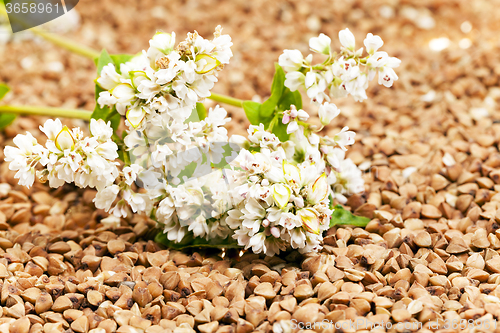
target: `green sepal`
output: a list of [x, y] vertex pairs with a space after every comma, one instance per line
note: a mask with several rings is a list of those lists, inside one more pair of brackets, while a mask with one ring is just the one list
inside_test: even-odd
[[180, 243], [178, 243], [168, 240], [167, 235], [159, 231], [155, 238], [155, 242], [162, 244], [171, 249], [180, 250], [191, 248], [241, 248], [233, 238], [229, 237], [222, 239], [218, 237], [213, 238], [208, 241], [202, 238], [197, 237], [193, 237], [191, 233], [187, 234]]
[[[371, 220], [368, 218], [360, 216], [357, 216], [346, 210], [340, 205], [336, 205], [333, 209], [333, 213], [332, 214], [330, 223], [330, 227], [341, 225], [349, 225], [363, 228], [367, 226], [367, 225]], [[330, 197], [331, 203], [333, 198]]]

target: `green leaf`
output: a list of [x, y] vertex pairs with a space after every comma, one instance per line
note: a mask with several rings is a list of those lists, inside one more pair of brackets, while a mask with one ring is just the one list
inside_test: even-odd
[[330, 227], [341, 225], [350, 225], [358, 227], [365, 227], [371, 220], [368, 218], [354, 215], [350, 212], [346, 210], [340, 205], [336, 205], [333, 212], [330, 223]]
[[10, 89], [6, 84], [0, 83], [0, 100], [4, 98], [6, 94], [10, 91]]
[[6, 127], [12, 123], [15, 120], [16, 116], [15, 114], [5, 113], [1, 113], [0, 116], [0, 130], [4, 129]]
[[207, 111], [203, 103], [196, 103], [196, 108], [198, 116], [198, 119], [201, 120], [205, 119], [207, 116]]
[[286, 88], [278, 104], [278, 109], [282, 111], [290, 110], [292, 104], [293, 105], [298, 109], [302, 109], [302, 101], [300, 93], [298, 91], [292, 92], [287, 88]]
[[273, 128], [272, 132], [279, 138], [281, 142], [285, 142], [289, 139], [290, 135], [287, 132], [287, 125], [286, 125], [282, 123], [282, 119], [281, 116], [277, 123]]
[[96, 64], [97, 68], [97, 73], [99, 77], [100, 75], [102, 68], [110, 63], [114, 63], [113, 59], [111, 57], [105, 49], [103, 49], [99, 57], [94, 60]]
[[218, 238], [213, 238], [208, 241], [202, 238], [194, 237], [190, 234], [186, 235], [180, 243], [178, 243], [168, 240], [168, 236], [160, 231], [155, 238], [155, 242], [162, 244], [172, 249], [181, 250], [189, 248], [241, 248], [233, 238], [229, 237], [224, 239]]
[[242, 105], [246, 115], [248, 119], [252, 125], [259, 125], [261, 122], [259, 113], [261, 106], [261, 104], [257, 102], [249, 101], [244, 101]]
[[[3, 129], [12, 123], [16, 117], [16, 115], [15, 114], [5, 113], [1, 113], [0, 116], [0, 130]], [[0, 100], [5, 97], [5, 96], [10, 90], [10, 88], [5, 84], [0, 84]]]
[[284, 71], [277, 62], [275, 65], [275, 73], [272, 84], [271, 92], [271, 96], [263, 103], [261, 108], [260, 113], [261, 118], [265, 118], [270, 117], [274, 114], [276, 108], [284, 92], [285, 88], [284, 84], [285, 80], [285, 75]]

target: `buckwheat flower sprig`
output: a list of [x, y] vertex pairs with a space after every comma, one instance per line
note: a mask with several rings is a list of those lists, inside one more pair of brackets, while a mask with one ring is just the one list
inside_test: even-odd
[[[83, 132], [78, 128], [70, 129], [62, 124], [59, 119], [54, 120], [48, 119], [40, 129], [47, 137], [45, 148], [36, 142], [38, 141], [29, 133], [17, 135], [14, 141], [17, 147], [7, 146], [4, 151], [6, 161], [10, 162], [9, 169], [18, 171], [15, 177], [20, 179], [20, 184], [30, 187], [33, 183], [36, 177], [43, 182], [48, 180], [50, 187], [58, 187], [66, 183], [73, 183], [80, 187], [94, 187], [99, 190], [114, 182], [119, 173], [116, 160], [118, 156], [116, 143], [111, 140], [112, 128], [102, 120], [91, 119], [90, 129], [93, 136], [84, 138]], [[38, 164], [44, 167], [37, 169]]]
[[309, 44], [311, 51], [328, 56], [322, 64], [312, 64], [312, 53], [305, 58], [299, 50], [285, 50], [279, 58], [279, 63], [286, 72], [285, 86], [294, 92], [302, 87], [306, 90], [307, 96], [315, 102], [321, 103], [330, 99], [352, 95], [356, 101], [362, 101], [366, 99], [366, 90], [371, 80], [378, 74], [378, 83], [388, 88], [399, 78], [393, 69], [400, 65], [400, 60], [394, 57], [390, 57], [386, 52], [378, 51], [383, 44], [382, 39], [378, 36], [368, 33], [364, 41], [364, 45], [368, 54], [363, 58], [363, 48], [356, 49], [354, 36], [347, 28], [339, 32], [339, 38], [341, 45], [340, 53], [332, 53], [331, 46], [331, 39], [324, 34], [311, 38]]
[[[187, 39], [176, 45], [175, 34], [157, 33], [150, 41], [149, 49], [136, 56], [124, 55], [109, 56], [104, 50], [98, 58], [98, 103], [92, 117], [111, 121], [91, 119], [90, 127], [91, 137], [85, 137], [79, 128], [69, 129], [58, 120], [49, 120], [40, 128], [47, 136], [47, 143], [42, 147], [31, 134], [19, 135], [13, 140], [17, 147], [5, 147], [5, 158], [21, 184], [31, 187], [36, 177], [54, 187], [67, 183], [96, 188], [95, 206], [112, 214], [104, 223], [114, 226], [134, 213], [144, 214], [156, 220], [161, 231], [156, 240], [175, 248], [201, 244], [209, 246], [238, 246], [271, 256], [289, 249], [296, 249], [302, 252], [318, 251], [322, 246], [322, 233], [332, 225], [354, 222], [354, 217], [334, 204], [347, 202], [347, 196], [364, 191], [364, 183], [361, 171], [344, 153], [354, 143], [355, 133], [346, 126], [331, 137], [322, 135], [320, 131], [341, 113], [335, 104], [329, 102], [330, 98], [350, 94], [357, 100], [365, 100], [367, 83], [377, 75], [380, 84], [390, 87], [397, 77], [393, 69], [399, 65], [399, 60], [379, 51], [383, 43], [380, 37], [369, 34], [363, 43], [369, 55], [362, 58], [363, 48], [356, 50], [354, 37], [347, 28], [338, 35], [342, 46], [339, 55], [331, 51], [331, 39], [323, 34], [311, 39], [309, 44], [311, 51], [327, 56], [322, 64], [312, 65], [312, 54], [305, 57], [297, 50], [285, 50], [279, 59], [269, 99], [262, 103], [240, 100], [210, 93], [219, 72], [231, 57], [231, 39], [217, 27], [212, 40], [204, 39], [195, 32], [188, 34]], [[230, 120], [225, 109], [217, 105], [207, 112], [201, 101], [208, 96], [215, 100], [242, 107], [251, 123], [246, 137], [234, 135], [230, 139], [225, 126]], [[302, 86], [317, 105], [321, 126], [309, 123], [309, 114], [301, 108], [302, 100], [297, 90]], [[120, 118], [125, 125], [123, 134], [119, 128]]]

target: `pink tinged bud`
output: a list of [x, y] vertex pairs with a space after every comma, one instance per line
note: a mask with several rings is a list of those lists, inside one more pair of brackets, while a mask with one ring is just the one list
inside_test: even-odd
[[288, 114], [284, 114], [283, 116], [282, 123], [284, 124], [288, 124], [290, 121], [290, 116]]
[[269, 180], [267, 179], [263, 179], [261, 183], [263, 186], [268, 186], [269, 184]]
[[268, 219], [264, 219], [262, 222], [262, 226], [267, 227], [269, 226], [270, 222]]
[[290, 114], [293, 119], [295, 119], [298, 115], [298, 110], [297, 112], [296, 108], [292, 108], [290, 111]]
[[272, 227], [271, 229], [271, 233], [275, 238], [279, 238], [280, 236], [280, 232], [278, 228], [276, 227]]
[[304, 201], [302, 197], [294, 197], [293, 201], [297, 207], [302, 208], [304, 207]]

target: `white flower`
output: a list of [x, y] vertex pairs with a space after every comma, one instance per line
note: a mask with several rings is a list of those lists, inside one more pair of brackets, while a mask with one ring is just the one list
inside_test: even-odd
[[147, 56], [150, 61], [151, 67], [156, 67], [155, 64], [156, 60], [157, 60], [165, 55], [167, 55], [173, 50], [175, 43], [175, 33], [170, 34], [161, 32], [157, 32], [149, 42], [150, 46], [147, 52]]
[[386, 66], [384, 66], [379, 72], [378, 83], [385, 86], [386, 87], [390, 87], [394, 84], [392, 83], [398, 79], [398, 77], [396, 73], [395, 73], [394, 69]]
[[355, 47], [355, 38], [351, 31], [347, 28], [345, 29], [340, 31], [339, 33], [339, 37], [341, 45], [346, 49], [350, 51], [354, 51]]
[[328, 55], [331, 53], [331, 47], [330, 49], [331, 40], [329, 37], [322, 33], [318, 37], [314, 37], [309, 40], [309, 46], [312, 51], [323, 54]]
[[298, 50], [284, 50], [282, 54], [279, 57], [279, 65], [283, 68], [285, 72], [294, 72], [299, 70], [303, 67], [304, 59], [302, 53]]
[[112, 185], [107, 187], [106, 187], [102, 190], [97, 192], [97, 194], [93, 201], [95, 204], [96, 208], [100, 209], [104, 209], [105, 211], [109, 211], [111, 207], [111, 206], [116, 199], [118, 194], [120, 191], [120, 189], [118, 185]]
[[101, 88], [105, 89], [106, 90], [111, 90], [121, 83], [121, 77], [116, 71], [114, 64], [110, 63], [103, 67], [101, 71], [100, 76], [97, 80], [97, 82]]
[[103, 142], [104, 142], [110, 139], [113, 134], [113, 130], [110, 125], [110, 123], [108, 120], [107, 124], [104, 120], [100, 119], [96, 120], [97, 119], [91, 119], [90, 126], [90, 131], [93, 136], [97, 138], [98, 141]]
[[103, 91], [99, 93], [99, 97], [97, 101], [101, 108], [102, 108], [105, 106], [111, 106], [116, 104], [117, 102], [117, 98], [116, 98], [112, 95], [111, 95], [109, 91]]
[[133, 165], [128, 166], [123, 169], [123, 173], [125, 178], [125, 183], [130, 186], [134, 182], [137, 180], [137, 175], [143, 170], [142, 166], [135, 164], [131, 164]]
[[166, 224], [170, 221], [175, 211], [175, 205], [173, 200], [171, 197], [167, 197], [161, 201], [160, 202], [156, 211], [156, 218], [157, 218], [159, 222]]
[[305, 84], [305, 76], [303, 73], [296, 71], [292, 72], [286, 73], [284, 85], [292, 91], [296, 91], [297, 90]]
[[289, 123], [287, 127], [287, 134], [290, 134], [296, 132], [299, 128], [298, 123], [295, 121], [293, 121]]
[[123, 198], [128, 204], [134, 213], [139, 212], [145, 212], [147, 207], [147, 199], [143, 194], [139, 193], [135, 193], [129, 190], [125, 190], [127, 191], [123, 191]]
[[342, 150], [348, 150], [344, 147], [347, 145], [351, 145], [355, 143], [354, 138], [356, 133], [352, 131], [348, 131], [349, 128], [346, 126], [337, 134], [336, 134], [334, 138], [335, 142], [339, 145]]
[[256, 234], [252, 236], [245, 247], [245, 249], [252, 248], [252, 251], [257, 254], [262, 252], [266, 253], [266, 249], [265, 242], [266, 238], [265, 234], [262, 232]]
[[340, 111], [335, 104], [326, 102], [319, 106], [318, 113], [321, 123], [325, 126], [329, 124], [332, 120], [340, 114]]
[[46, 135], [49, 140], [54, 141], [55, 141], [57, 135], [59, 134], [63, 127], [61, 122], [59, 119], [51, 120], [53, 119], [48, 119], [44, 124], [44, 125], [39, 127], [42, 132]]
[[327, 86], [325, 78], [321, 74], [310, 71], [306, 74], [304, 83], [306, 88], [308, 97], [317, 102], [321, 104], [323, 100], [328, 98], [324, 92]]
[[364, 44], [366, 49], [369, 54], [372, 54], [376, 52], [379, 48], [383, 46], [384, 43], [380, 36], [376, 35], [371, 34], [373, 33], [368, 33], [364, 41]]

